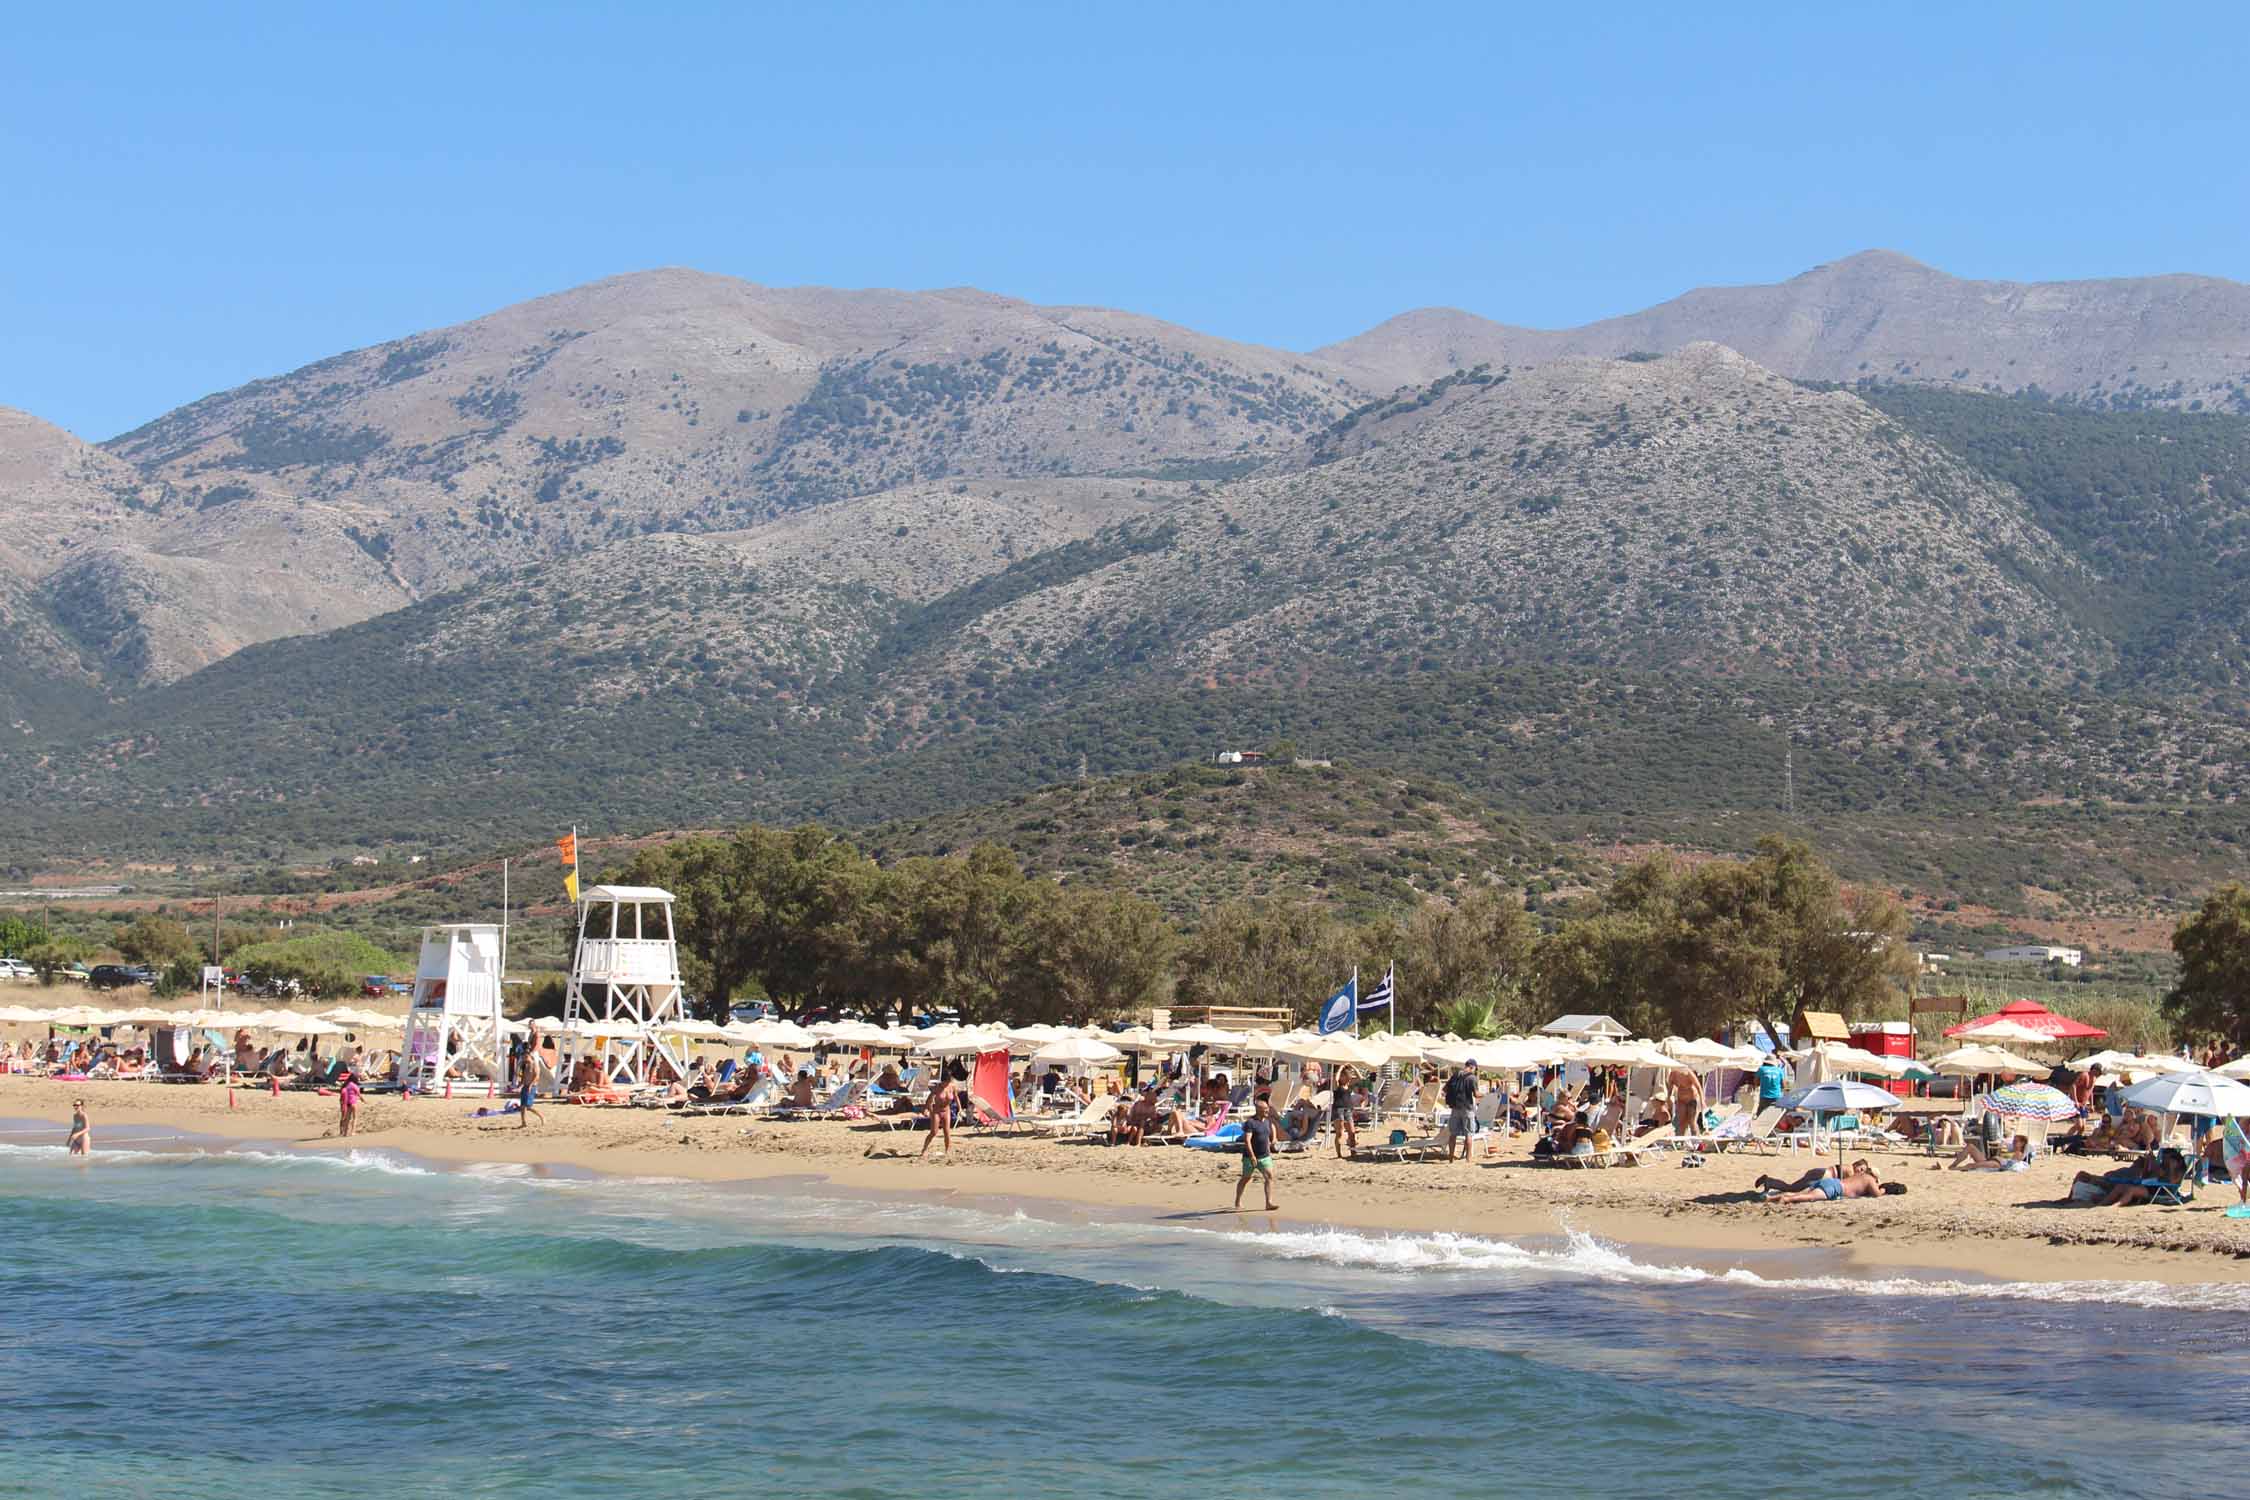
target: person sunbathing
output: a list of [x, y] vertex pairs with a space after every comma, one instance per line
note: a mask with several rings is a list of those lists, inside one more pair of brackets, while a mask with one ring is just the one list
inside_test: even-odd
[[1794, 1193], [1817, 1189], [1822, 1180], [1875, 1171], [1870, 1162], [1863, 1158], [1854, 1161], [1847, 1170], [1824, 1163], [1791, 1180], [1784, 1180], [1762, 1173], [1753, 1183], [1754, 1190], [1770, 1193]]
[[1634, 1136], [1642, 1137], [1658, 1133], [1669, 1133], [1672, 1128], [1673, 1119], [1670, 1105], [1660, 1097], [1651, 1107], [1640, 1123], [1633, 1131]]
[[815, 1080], [812, 1070], [808, 1067], [800, 1071], [789, 1087], [784, 1101], [789, 1107], [799, 1109], [810, 1109], [814, 1103]]
[[1878, 1173], [1870, 1167], [1859, 1167], [1842, 1177], [1824, 1177], [1807, 1188], [1778, 1193], [1766, 1199], [1769, 1205], [1793, 1205], [1864, 1198], [1903, 1192], [1902, 1185], [1882, 1183]]
[[2028, 1169], [2032, 1154], [2028, 1136], [2019, 1133], [2013, 1137], [2010, 1153], [2003, 1157], [1988, 1154], [1978, 1142], [1966, 1142], [1948, 1164], [1948, 1170], [1970, 1170], [2020, 1172]]
[[[2167, 1188], [2176, 1190], [2188, 1174], [2185, 1156], [2174, 1148], [2166, 1148], [2154, 1159], [2151, 1170], [2142, 1171], [2143, 1164], [2152, 1162], [2146, 1154], [2137, 1159], [2130, 1177], [2115, 1171], [2096, 1179], [2083, 1172], [2073, 1181], [2072, 1200], [2098, 1207], [2140, 1206], [2152, 1202], [2159, 1190]], [[2106, 1189], [2098, 1197], [2080, 1194], [2080, 1182], [2090, 1182]]]
[[1282, 1118], [1282, 1138], [1286, 1144], [1299, 1144], [1310, 1141], [1316, 1133], [1319, 1121], [1320, 1111], [1309, 1099], [1299, 1099]]
[[1143, 1091], [1129, 1109], [1113, 1113], [1110, 1137], [1111, 1145], [1140, 1145], [1157, 1125], [1160, 1115], [1155, 1088], [1151, 1086]]

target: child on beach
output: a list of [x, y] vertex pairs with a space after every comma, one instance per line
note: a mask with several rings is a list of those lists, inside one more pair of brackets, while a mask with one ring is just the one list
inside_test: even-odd
[[339, 1095], [340, 1111], [339, 1136], [346, 1137], [352, 1135], [361, 1092], [356, 1075], [348, 1071], [341, 1076]]
[[66, 1145], [67, 1154], [73, 1156], [86, 1156], [90, 1154], [90, 1123], [84, 1099], [74, 1100], [72, 1119]]

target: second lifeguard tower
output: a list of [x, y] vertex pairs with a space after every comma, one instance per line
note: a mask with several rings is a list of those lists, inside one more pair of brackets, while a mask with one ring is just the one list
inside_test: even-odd
[[576, 947], [566, 993], [564, 1015], [566, 1030], [579, 1039], [572, 1054], [601, 1056], [604, 1075], [613, 1085], [636, 1086], [652, 1082], [660, 1059], [675, 1077], [684, 1077], [684, 1065], [665, 1030], [685, 1018], [673, 920], [673, 893], [653, 887], [593, 886], [582, 893]]

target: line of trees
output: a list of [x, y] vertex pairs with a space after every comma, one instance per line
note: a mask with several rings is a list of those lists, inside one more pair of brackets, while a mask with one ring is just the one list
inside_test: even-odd
[[1514, 893], [1482, 886], [1359, 924], [1310, 902], [1226, 902], [1186, 931], [1134, 894], [1030, 877], [998, 846], [883, 865], [822, 827], [791, 828], [753, 827], [646, 848], [604, 878], [674, 891], [684, 975], [703, 1015], [717, 1018], [737, 999], [762, 994], [792, 1017], [817, 1008], [892, 1017], [953, 1008], [967, 1021], [1081, 1023], [1134, 1016], [1160, 1004], [1287, 1007], [1300, 1022], [1355, 966], [1370, 978], [1395, 961], [1400, 979], [1398, 1026], [1481, 1034], [1524, 1029], [1565, 1011], [1608, 1013], [1645, 1034], [1703, 1034], [1744, 1015], [1780, 1022], [1800, 1005], [1862, 1015], [1884, 1008], [1911, 980], [1904, 911], [1887, 892], [1849, 890], [1802, 844], [1769, 838], [1751, 859], [1684, 864], [1658, 856], [1627, 869], [1581, 914], [1543, 931]]

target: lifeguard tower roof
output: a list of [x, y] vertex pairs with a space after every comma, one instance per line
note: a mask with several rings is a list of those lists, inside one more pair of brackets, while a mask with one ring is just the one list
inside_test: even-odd
[[620, 902], [670, 902], [675, 899], [673, 893], [659, 888], [622, 886], [597, 885], [586, 889], [582, 894], [582, 900], [591, 901], [602, 900]]

